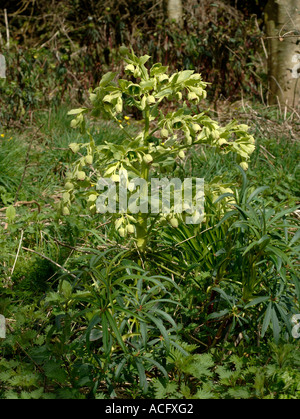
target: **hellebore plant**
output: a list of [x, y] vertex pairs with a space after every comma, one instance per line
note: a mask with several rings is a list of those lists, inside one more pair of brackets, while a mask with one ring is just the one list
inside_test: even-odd
[[[98, 86], [90, 94], [91, 107], [75, 109], [68, 113], [74, 117], [70, 125], [74, 128], [80, 128], [82, 134], [86, 132], [91, 140], [87, 143], [73, 143], [69, 146], [74, 153], [79, 153], [80, 157], [68, 173], [63, 196], [62, 211], [67, 216], [76, 191], [83, 188], [91, 211], [97, 213], [96, 201], [99, 194], [96, 187], [98, 178], [109, 177], [115, 182], [119, 182], [121, 171], [126, 171], [128, 178], [128, 189], [130, 194], [130, 179], [138, 177], [149, 183], [152, 175], [173, 176], [178, 163], [184, 159], [189, 149], [202, 144], [215, 148], [222, 153], [234, 152], [241, 167], [246, 171], [250, 156], [254, 149], [254, 139], [248, 132], [248, 127], [234, 121], [222, 128], [204, 112], [196, 113], [192, 111], [200, 101], [206, 98], [206, 85], [200, 75], [191, 70], [178, 71], [170, 76], [167, 72], [168, 68], [158, 63], [148, 69], [145, 65], [150, 58], [148, 55], [138, 57], [124, 47], [122, 50], [126, 64], [125, 69], [126, 79], [118, 78], [116, 73], [109, 72], [103, 76]], [[154, 224], [168, 221], [175, 229], [185, 217], [174, 214], [174, 207], [169, 214], [131, 213], [114, 214], [116, 228], [122, 238], [128, 235], [135, 237], [138, 248], [144, 250]], [[86, 124], [86, 116], [95, 118], [104, 117], [114, 121], [127, 138], [121, 144], [107, 142], [97, 146]], [[124, 123], [124, 109], [128, 110], [137, 108], [142, 115], [142, 129], [134, 136]], [[167, 110], [176, 108], [172, 111]]]

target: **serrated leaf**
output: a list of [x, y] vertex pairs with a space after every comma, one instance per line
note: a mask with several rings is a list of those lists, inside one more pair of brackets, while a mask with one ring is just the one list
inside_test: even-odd
[[11, 205], [12, 206], [9, 206], [6, 210], [6, 217], [10, 223], [13, 222], [16, 217], [16, 211], [15, 207]]

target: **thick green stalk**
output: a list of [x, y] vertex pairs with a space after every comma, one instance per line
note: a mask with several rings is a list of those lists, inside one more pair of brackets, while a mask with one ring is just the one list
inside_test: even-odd
[[[137, 245], [140, 250], [143, 251], [145, 250], [147, 244], [148, 232], [148, 213], [138, 213], [138, 219], [136, 227], [137, 237]], [[147, 147], [147, 139], [149, 135], [150, 119], [150, 110], [149, 106], [146, 106], [144, 113], [145, 126], [144, 137], [144, 146]], [[144, 160], [141, 164], [141, 176], [148, 184], [149, 178], [149, 166]]]

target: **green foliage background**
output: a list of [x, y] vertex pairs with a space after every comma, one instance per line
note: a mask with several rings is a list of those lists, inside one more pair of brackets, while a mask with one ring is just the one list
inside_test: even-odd
[[[7, 338], [0, 340], [0, 399], [99, 399], [103, 398], [214, 399], [298, 399], [300, 387], [299, 340], [292, 337], [292, 315], [299, 313], [299, 114], [266, 105], [266, 72], [263, 48], [262, 2], [208, 2], [202, 10], [196, 0], [186, 1], [184, 26], [180, 31], [174, 24], [165, 22], [165, 2], [154, 4], [151, 0], [91, 2], [80, 1], [32, 2], [22, 0], [16, 5], [6, 2], [11, 38], [9, 50], [5, 45], [5, 22], [0, 12], [1, 50], [8, 62], [7, 80], [0, 80], [0, 313], [6, 317]], [[224, 127], [234, 119], [248, 126], [256, 146], [246, 172], [237, 167], [235, 154], [219, 152], [208, 144], [196, 144], [181, 158], [173, 157], [178, 177], [202, 177], [215, 188], [215, 194], [206, 192], [206, 220], [197, 228], [180, 222], [176, 229], [167, 223], [153, 229], [146, 252], [136, 250], [132, 236], [121, 238], [111, 218], [90, 214], [85, 195], [74, 195], [70, 215], [63, 215], [61, 205], [69, 172], [82, 157], [70, 151], [70, 144], [89, 144], [92, 136], [96, 148], [108, 142], [119, 151], [128, 138], [120, 124], [135, 138], [144, 127], [144, 116], [126, 103], [119, 123], [106, 118], [86, 119], [88, 132], [71, 129], [70, 109], [90, 106], [90, 95], [106, 72], [111, 70], [125, 79], [125, 69], [120, 46], [130, 44], [138, 55], [147, 54], [149, 69], [156, 61], [169, 66], [169, 72], [196, 70], [209, 84], [207, 98], [189, 108], [196, 115], [204, 111], [209, 119]], [[173, 98], [162, 110], [170, 115], [182, 105]], [[200, 10], [206, 12], [199, 21]]]

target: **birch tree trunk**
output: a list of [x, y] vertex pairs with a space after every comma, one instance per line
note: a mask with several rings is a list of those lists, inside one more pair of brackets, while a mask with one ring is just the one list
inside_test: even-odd
[[168, 12], [168, 18], [170, 21], [174, 21], [181, 26], [182, 24], [183, 13], [182, 10], [182, 0], [168, 0], [168, 6], [167, 4]]
[[300, 0], [269, 0], [265, 9], [265, 17], [266, 29], [268, 40], [268, 74], [270, 94], [269, 97], [269, 104], [275, 104], [279, 102], [281, 105], [296, 108], [300, 106], [300, 10]]

